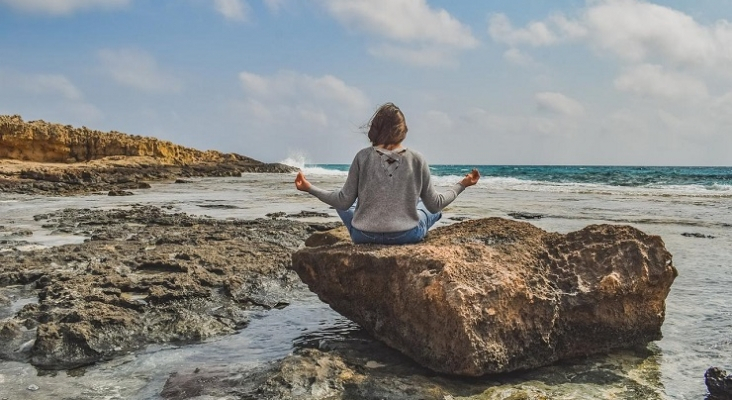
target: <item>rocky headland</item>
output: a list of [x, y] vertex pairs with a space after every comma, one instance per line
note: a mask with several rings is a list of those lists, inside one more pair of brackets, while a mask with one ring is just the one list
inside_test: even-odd
[[277, 163], [265, 163], [234, 153], [222, 153], [212, 150], [204, 151], [188, 148], [155, 138], [130, 135], [118, 132], [106, 132], [39, 121], [26, 122], [19, 116], [1, 115], [0, 120], [0, 192], [65, 195], [103, 191], [142, 189], [149, 187], [149, 182], [189, 177], [218, 176], [237, 176], [244, 172], [294, 172], [295, 168]]

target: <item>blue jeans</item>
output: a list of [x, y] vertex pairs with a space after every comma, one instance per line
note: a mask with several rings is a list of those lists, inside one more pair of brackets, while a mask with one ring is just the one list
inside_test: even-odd
[[348, 230], [353, 242], [357, 244], [364, 243], [387, 244], [408, 244], [420, 242], [426, 237], [428, 231], [442, 216], [442, 212], [432, 213], [427, 210], [421, 200], [417, 205], [419, 221], [416, 227], [406, 231], [396, 232], [380, 233], [368, 232], [362, 231], [352, 226], [352, 221], [356, 205], [356, 202], [348, 210], [336, 210]]

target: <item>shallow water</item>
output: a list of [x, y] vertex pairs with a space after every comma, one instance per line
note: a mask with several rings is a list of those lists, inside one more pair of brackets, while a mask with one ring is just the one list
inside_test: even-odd
[[[696, 192], [682, 189], [635, 188], [595, 185], [494, 185], [495, 181], [483, 180], [477, 186], [467, 190], [447, 209], [439, 225], [456, 222], [452, 218], [507, 217], [510, 212], [541, 213], [544, 217], [530, 222], [544, 229], [564, 233], [596, 223], [630, 224], [650, 234], [661, 235], [673, 257], [679, 274], [668, 297], [663, 339], [651, 345], [649, 357], [634, 360], [626, 373], [635, 382], [643, 382], [637, 396], [622, 388], [625, 383], [574, 382], [570, 383], [536, 383], [536, 388], [550, 391], [555, 398], [617, 398], [702, 399], [706, 392], [702, 375], [709, 366], [732, 368], [732, 309], [728, 306], [732, 293], [732, 203], [728, 193]], [[285, 309], [254, 313], [250, 325], [238, 334], [184, 347], [150, 347], [144, 351], [80, 370], [40, 373], [27, 364], [0, 361], [0, 399], [78, 398], [87, 399], [155, 399], [170, 373], [207, 365], [257, 364], [281, 358], [293, 350], [293, 344], [321, 334], [335, 335], [352, 330], [353, 326], [308, 292]], [[84, 240], [76, 236], [52, 232], [33, 219], [34, 215], [65, 208], [112, 208], [140, 204], [150, 204], [188, 213], [216, 218], [260, 218], [271, 212], [297, 213], [303, 210], [330, 213], [330, 218], [306, 218], [313, 221], [336, 221], [336, 212], [311, 196], [293, 190], [292, 175], [246, 174], [239, 178], [210, 178], [193, 180], [190, 184], [161, 183], [128, 197], [111, 197], [104, 195], [53, 198], [6, 195], [0, 196], [0, 226], [13, 231], [29, 229], [34, 235], [8, 239], [27, 242], [16, 246], [51, 246]], [[310, 182], [326, 188], [337, 188], [343, 181], [343, 174], [309, 174]], [[623, 363], [628, 354], [618, 353], [603, 359], [602, 364]], [[31, 295], [18, 292], [11, 307], [17, 308], [21, 302], [35, 301]], [[0, 309], [0, 319], [8, 315], [10, 308]], [[683, 236], [684, 232], [708, 237]], [[535, 384], [527, 377], [524, 386]], [[446, 186], [450, 179], [436, 181]], [[500, 390], [512, 391], [511, 384]]]

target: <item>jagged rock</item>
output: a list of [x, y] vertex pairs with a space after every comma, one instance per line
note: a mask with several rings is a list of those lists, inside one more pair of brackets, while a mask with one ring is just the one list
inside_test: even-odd
[[60, 369], [73, 368], [116, 357], [153, 343], [192, 343], [246, 329], [252, 309], [259, 310], [284, 307], [292, 301], [293, 286], [302, 284], [288, 267], [292, 253], [313, 230], [308, 224], [289, 220], [218, 220], [179, 213], [169, 213], [158, 207], [135, 205], [128, 208], [104, 210], [82, 209], [65, 209], [35, 216], [51, 229], [69, 228], [69, 233], [92, 236], [88, 241], [21, 252], [0, 252], [0, 287], [25, 285], [39, 299], [37, 304], [25, 304], [17, 313], [0, 307], [0, 359], [23, 359], [42, 369]]
[[685, 232], [681, 234], [681, 235], [685, 237], [704, 238], [713, 239], [716, 237], [712, 235], [706, 235], [701, 233], [693, 232]]
[[326, 218], [331, 216], [331, 215], [327, 213], [310, 211], [303, 210], [298, 213], [294, 214], [287, 214], [286, 216], [289, 218], [307, 218], [311, 217]]
[[710, 367], [705, 373], [705, 383], [710, 394], [710, 399], [721, 400], [727, 400], [732, 399], [732, 375], [727, 375], [727, 372], [717, 367]]
[[0, 359], [20, 361], [26, 361], [29, 357], [29, 352], [35, 337], [35, 331], [24, 326], [21, 320], [13, 318], [9, 318], [4, 320], [0, 320]]
[[269, 213], [265, 214], [265, 216], [273, 219], [284, 217], [286, 216], [286, 213], [284, 212], [272, 212], [274, 213]]
[[129, 191], [119, 190], [112, 190], [108, 192], [108, 196], [129, 196], [134, 195], [134, 193]]
[[472, 376], [534, 368], [565, 359], [643, 345], [660, 337], [665, 314], [665, 299], [677, 272], [660, 237], [647, 235], [630, 226], [594, 225], [565, 235], [546, 232], [528, 223], [498, 218], [489, 218], [459, 223], [433, 230], [424, 242], [407, 246], [353, 245], [346, 238], [345, 229], [315, 234], [306, 243], [306, 247], [293, 254], [293, 268], [312, 291], [335, 310], [364, 327], [369, 333], [430, 369], [444, 373]]
[[544, 217], [546, 215], [538, 213], [522, 212], [510, 212], [512, 213], [508, 213], [508, 215], [516, 219], [540, 219]]

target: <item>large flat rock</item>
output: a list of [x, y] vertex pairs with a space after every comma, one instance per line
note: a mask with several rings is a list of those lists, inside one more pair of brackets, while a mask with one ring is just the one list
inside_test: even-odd
[[473, 376], [533, 368], [550, 364], [559, 360], [640, 346], [661, 338], [661, 328], [665, 314], [665, 300], [677, 272], [661, 237], [648, 235], [630, 226], [595, 225], [564, 235], [544, 231], [528, 223], [496, 218], [465, 221], [433, 230], [424, 242], [412, 246], [352, 245], [342, 229], [316, 234], [306, 241], [306, 247], [293, 254], [293, 268], [307, 285], [335, 310], [364, 327], [370, 334], [434, 371], [451, 374]]

